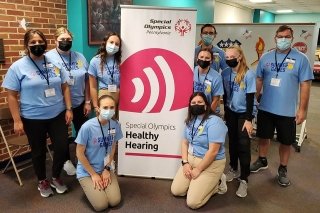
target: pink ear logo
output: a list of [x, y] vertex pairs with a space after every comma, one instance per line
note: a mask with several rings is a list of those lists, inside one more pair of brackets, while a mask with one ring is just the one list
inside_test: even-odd
[[132, 55], [123, 62], [120, 68], [121, 75], [120, 88], [120, 95], [121, 95], [119, 107], [120, 111], [155, 113], [157, 112], [177, 110], [188, 106], [189, 98], [192, 92], [193, 74], [192, 70], [188, 64], [178, 55], [168, 50], [156, 48], [142, 50]]

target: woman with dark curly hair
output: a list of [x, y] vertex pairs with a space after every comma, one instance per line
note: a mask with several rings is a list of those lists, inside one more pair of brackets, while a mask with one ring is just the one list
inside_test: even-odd
[[119, 35], [115, 32], [111, 32], [106, 35], [96, 55], [90, 62], [88, 73], [89, 73], [90, 91], [93, 106], [96, 112], [99, 110], [98, 103], [98, 97], [101, 97], [103, 95], [108, 95], [112, 96], [115, 100], [117, 105], [119, 98], [120, 74], [119, 68], [121, 61], [121, 39]]

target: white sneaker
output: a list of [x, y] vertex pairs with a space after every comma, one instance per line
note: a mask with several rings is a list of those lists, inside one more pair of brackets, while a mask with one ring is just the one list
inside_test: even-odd
[[226, 177], [227, 176], [223, 173], [220, 180], [221, 181], [218, 188], [218, 194], [225, 194], [227, 191]]
[[238, 190], [236, 191], [236, 195], [239, 197], [243, 198], [247, 196], [247, 187], [248, 189], [247, 182], [244, 180], [240, 180], [240, 184]]
[[69, 176], [72, 176], [76, 174], [76, 169], [70, 160], [67, 160], [64, 164], [63, 168]]
[[239, 171], [235, 170], [234, 170], [230, 167], [228, 172], [226, 174], [226, 181], [229, 182], [230, 182], [234, 179], [240, 177], [240, 175]]

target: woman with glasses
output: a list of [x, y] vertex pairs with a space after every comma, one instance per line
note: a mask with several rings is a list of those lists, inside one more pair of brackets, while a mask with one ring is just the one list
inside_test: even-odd
[[[38, 179], [38, 189], [42, 197], [48, 197], [53, 194], [51, 187], [55, 188], [57, 193], [63, 193], [68, 190], [60, 178], [60, 174], [65, 161], [68, 149], [68, 125], [71, 123], [73, 116], [70, 93], [67, 81], [67, 77], [63, 71], [61, 66], [49, 57], [44, 55], [47, 45], [47, 41], [43, 33], [39, 30], [29, 29], [24, 36], [24, 46], [26, 51], [26, 55], [11, 65], [1, 86], [7, 89], [7, 98], [9, 106], [14, 122], [14, 131], [18, 134], [26, 133], [31, 149], [32, 161], [34, 169]], [[51, 181], [48, 180], [46, 174], [46, 144], [48, 134], [54, 145], [54, 150]]]
[[[69, 86], [71, 94], [72, 105], [73, 115], [73, 119], [72, 123], [77, 134], [81, 126], [87, 119], [88, 115], [91, 111], [91, 106], [89, 86], [89, 80], [87, 71], [88, 67], [87, 61], [81, 53], [71, 50], [72, 45], [73, 37], [71, 33], [68, 29], [64, 27], [59, 27], [55, 33], [56, 47], [48, 52], [46, 56], [51, 58], [62, 67], [62, 69], [68, 77], [68, 81], [67, 82]], [[68, 175], [75, 175], [76, 171], [75, 167], [70, 160], [70, 154], [68, 151], [67, 160], [64, 165], [64, 169]]]

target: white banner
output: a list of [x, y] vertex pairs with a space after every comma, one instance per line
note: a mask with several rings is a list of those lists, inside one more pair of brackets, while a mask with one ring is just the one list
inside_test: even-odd
[[121, 5], [121, 14], [122, 62], [121, 71], [119, 115], [124, 137], [118, 144], [118, 175], [124, 175], [163, 178], [173, 178], [181, 161], [181, 143], [189, 98], [192, 93], [194, 44], [196, 29], [196, 10], [181, 8], [160, 8], [136, 6], [127, 6]]

